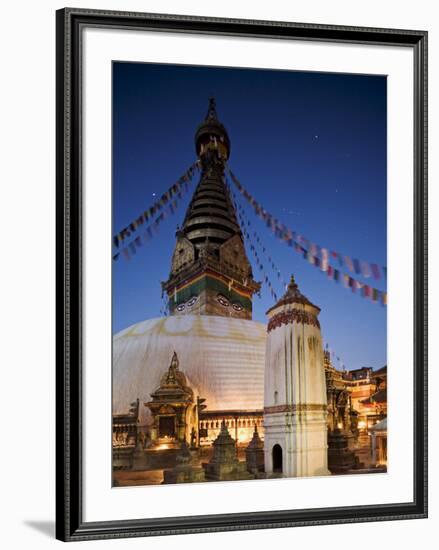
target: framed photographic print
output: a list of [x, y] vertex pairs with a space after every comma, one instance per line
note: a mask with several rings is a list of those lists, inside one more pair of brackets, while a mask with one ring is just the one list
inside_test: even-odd
[[57, 535], [62, 541], [427, 517], [426, 398], [427, 334], [426, 300], [427, 86], [427, 33], [423, 31], [342, 27], [295, 23], [69, 9], [57, 11]]

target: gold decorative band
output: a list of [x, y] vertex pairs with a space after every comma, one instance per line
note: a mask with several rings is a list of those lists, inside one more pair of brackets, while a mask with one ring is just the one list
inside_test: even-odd
[[[217, 273], [209, 269], [205, 270], [195, 275], [189, 279], [183, 282], [176, 286], [177, 292], [180, 292], [189, 286], [197, 282], [207, 275], [211, 278], [219, 281], [227, 285], [232, 282], [232, 287], [235, 292], [240, 295], [247, 298], [252, 298], [252, 292], [248, 290], [244, 290], [241, 284], [223, 275]], [[174, 290], [172, 289], [168, 291], [171, 295]]]

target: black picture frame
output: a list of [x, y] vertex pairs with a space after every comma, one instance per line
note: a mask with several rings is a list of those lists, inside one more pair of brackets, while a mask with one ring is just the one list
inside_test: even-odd
[[[56, 11], [56, 102], [57, 254], [57, 303], [56, 446], [56, 537], [68, 541], [252, 529], [420, 518], [427, 517], [427, 212], [427, 31], [352, 27], [282, 22], [244, 20], [142, 13], [130, 13], [68, 8]], [[82, 363], [81, 352], [82, 300], [81, 287], [82, 265], [81, 113], [81, 34], [84, 28], [97, 26], [118, 29], [140, 29], [252, 37], [404, 46], [414, 51], [414, 249], [414, 404], [414, 498], [412, 502], [366, 506], [274, 511], [254, 513], [230, 514], [84, 523], [82, 515]]]

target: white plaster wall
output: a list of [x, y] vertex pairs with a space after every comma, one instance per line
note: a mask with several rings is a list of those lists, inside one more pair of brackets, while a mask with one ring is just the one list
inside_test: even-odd
[[283, 472], [286, 477], [305, 477], [330, 474], [327, 468], [327, 436], [326, 417], [325, 413], [304, 413], [300, 416], [284, 413], [264, 415], [265, 430], [264, 441], [264, 452], [265, 468], [268, 473], [273, 472], [272, 455], [272, 450], [275, 444], [279, 444], [283, 452]]
[[[264, 407], [286, 404], [290, 405], [310, 403], [317, 404], [326, 404], [326, 389], [323, 362], [323, 354], [320, 330], [316, 327], [311, 325], [305, 325], [295, 322], [287, 324], [269, 332], [267, 339], [264, 399]], [[278, 391], [278, 400], [275, 404], [274, 391]], [[315, 342], [310, 350], [310, 341]]]

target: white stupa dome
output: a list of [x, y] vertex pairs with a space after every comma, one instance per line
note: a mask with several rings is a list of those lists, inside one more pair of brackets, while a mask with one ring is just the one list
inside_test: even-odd
[[207, 410], [262, 410], [264, 398], [264, 378], [266, 325], [255, 321], [216, 316], [186, 315], [145, 320], [122, 331], [113, 336], [113, 413], [125, 413], [136, 398], [140, 398], [140, 423], [144, 423], [148, 415], [147, 408], [142, 404], [150, 400], [150, 394], [158, 387], [162, 376], [168, 368], [174, 351], [178, 354], [180, 370], [186, 375], [195, 395], [206, 399]]

